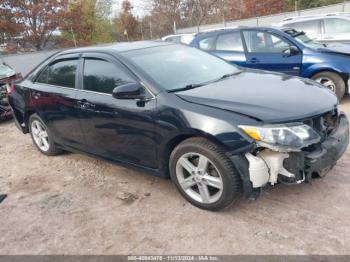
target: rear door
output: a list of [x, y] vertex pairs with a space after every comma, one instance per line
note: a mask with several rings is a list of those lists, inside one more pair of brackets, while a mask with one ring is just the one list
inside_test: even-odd
[[53, 134], [57, 143], [79, 149], [84, 147], [85, 140], [81, 128], [77, 108], [77, 101], [76, 99], [77, 93], [76, 89], [77, 85], [77, 76], [79, 56], [77, 53], [73, 55], [65, 55], [59, 57], [43, 68], [36, 79], [34, 81], [31, 91], [31, 99], [33, 106]]
[[123, 100], [117, 99], [112, 96], [112, 91], [117, 86], [138, 81], [135, 76], [112, 56], [100, 54], [93, 54], [85, 53], [84, 58], [83, 65], [81, 73], [82, 77], [82, 85], [78, 95], [82, 127], [86, 138], [89, 152], [95, 154], [114, 160], [118, 160], [152, 168], [157, 168], [155, 129], [153, 114], [156, 105], [156, 101], [151, 94], [148, 102], [140, 102], [132, 99], [128, 100]]
[[350, 21], [346, 19], [336, 18], [327, 18], [323, 20], [323, 24], [322, 29], [323, 32], [321, 41], [324, 43], [330, 43], [334, 42], [341, 43], [350, 43]]
[[302, 61], [302, 53], [300, 50], [298, 54], [290, 55], [289, 52], [293, 45], [287, 40], [282, 37], [267, 31], [259, 30], [243, 30], [244, 42], [245, 42], [246, 50], [247, 67], [264, 70], [274, 71], [288, 74], [293, 75], [299, 75]]
[[243, 43], [241, 36], [241, 32], [239, 31], [232, 31], [234, 32], [230, 32], [219, 34], [216, 39], [215, 47], [212, 53], [226, 60], [231, 63], [236, 64], [240, 66], [247, 66]]

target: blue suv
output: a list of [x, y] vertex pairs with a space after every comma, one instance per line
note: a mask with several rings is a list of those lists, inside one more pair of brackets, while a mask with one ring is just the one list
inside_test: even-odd
[[262, 27], [240, 27], [233, 29], [224, 29], [197, 34], [190, 44], [192, 46], [209, 52], [239, 66], [278, 72], [312, 79], [326, 86], [336, 94], [339, 100], [348, 92], [348, 84], [350, 73], [350, 46], [342, 44], [328, 46], [314, 41], [307, 36], [304, 32], [289, 28], [281, 29]]

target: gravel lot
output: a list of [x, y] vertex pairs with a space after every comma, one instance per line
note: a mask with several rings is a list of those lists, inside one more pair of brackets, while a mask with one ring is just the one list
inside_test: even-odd
[[[335, 168], [326, 178], [297, 186], [288, 186], [280, 185], [266, 189], [262, 196], [254, 202], [243, 199], [238, 205], [218, 213], [207, 212], [193, 207], [182, 198], [170, 181], [158, 178], [136, 171], [78, 154], [67, 153], [57, 157], [47, 157], [41, 154], [34, 148], [30, 136], [21, 134], [12, 122], [0, 123], [0, 193], [9, 195], [0, 206], [0, 254], [214, 254], [350, 254], [350, 148]], [[350, 99], [346, 99], [340, 107], [350, 115]]]

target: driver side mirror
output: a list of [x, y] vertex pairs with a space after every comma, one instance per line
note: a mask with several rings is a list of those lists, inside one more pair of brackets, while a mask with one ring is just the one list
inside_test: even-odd
[[295, 46], [290, 46], [290, 48], [284, 51], [285, 57], [290, 57], [296, 55], [300, 53], [299, 49]]
[[145, 98], [144, 89], [139, 83], [130, 83], [122, 85], [115, 87], [112, 93], [112, 96], [117, 99], [128, 99], [141, 100]]

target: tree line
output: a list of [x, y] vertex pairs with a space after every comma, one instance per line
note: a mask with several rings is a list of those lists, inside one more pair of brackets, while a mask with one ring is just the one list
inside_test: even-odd
[[[298, 10], [343, 2], [343, 0], [208, 0], [160, 0], [144, 1], [142, 8], [145, 14], [141, 17], [135, 16], [134, 8], [129, 0], [123, 0], [120, 5], [120, 11], [114, 14], [113, 9], [117, 0], [0, 0], [0, 43], [11, 43], [14, 48], [41, 50], [50, 47], [64, 47], [81, 46], [118, 41], [126, 41], [146, 39], [155, 39], [174, 32], [174, 28], [179, 28], [207, 24], [266, 15], [287, 11]], [[10, 48], [11, 44], [6, 47]]]

